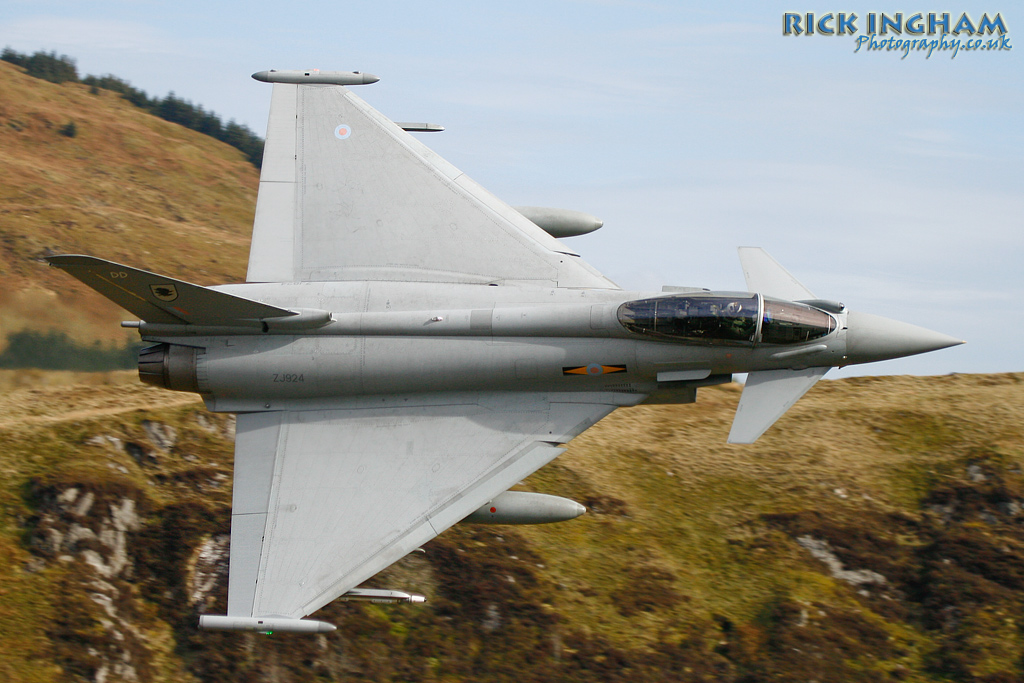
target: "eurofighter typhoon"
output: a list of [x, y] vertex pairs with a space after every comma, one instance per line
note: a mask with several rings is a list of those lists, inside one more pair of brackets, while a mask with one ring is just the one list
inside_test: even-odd
[[420, 595], [357, 586], [459, 522], [540, 523], [571, 519], [585, 511], [574, 500], [508, 489], [565, 451], [562, 446], [620, 406], [694, 402], [699, 387], [730, 382], [733, 373], [749, 373], [728, 440], [751, 444], [832, 367], [909, 356], [962, 343], [943, 334], [865, 313], [816, 297], [760, 248], [739, 249], [748, 293], [666, 287], [662, 293], [624, 291], [557, 238], [582, 234], [602, 226], [594, 216], [557, 209], [508, 206], [408, 134], [441, 126], [393, 123], [345, 87], [378, 80], [359, 72], [263, 71], [253, 78], [274, 84], [246, 283], [205, 287], [87, 256], [61, 254], [48, 260], [141, 319], [130, 323], [150, 345], [139, 353], [139, 372], [142, 382], [201, 395], [210, 411], [237, 413], [227, 615], [202, 615], [200, 628], [260, 631], [327, 632], [335, 626], [305, 617], [335, 599], [421, 603]]

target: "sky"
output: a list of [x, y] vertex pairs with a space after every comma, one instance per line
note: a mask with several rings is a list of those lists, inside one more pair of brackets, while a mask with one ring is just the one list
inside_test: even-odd
[[76, 58], [80, 74], [114, 74], [155, 96], [173, 93], [264, 134], [271, 88], [248, 77], [262, 69], [361, 70], [382, 78], [356, 92], [394, 120], [440, 123], [447, 131], [423, 135], [423, 141], [509, 204], [553, 206], [586, 211], [605, 220], [604, 229], [568, 241], [586, 260], [625, 288], [658, 291], [663, 284], [745, 290], [735, 247], [761, 245], [820, 298], [844, 301], [850, 308], [903, 320], [964, 339], [968, 344], [924, 355], [830, 372], [830, 378], [864, 374], [934, 374], [1022, 371], [1024, 330], [1024, 42], [1024, 10], [1014, 3], [981, 4], [801, 3], [796, 12], [857, 14], [857, 36], [865, 35], [868, 12], [950, 12], [953, 25], [965, 11], [973, 20], [1000, 12], [1011, 49], [931, 53], [858, 49], [856, 36], [783, 35], [783, 16], [796, 5], [771, 1], [721, 3], [647, 0], [526, 0], [515, 3], [308, 1], [300, 4], [130, 0], [5, 0], [0, 11], [0, 44], [22, 52], [52, 50]]

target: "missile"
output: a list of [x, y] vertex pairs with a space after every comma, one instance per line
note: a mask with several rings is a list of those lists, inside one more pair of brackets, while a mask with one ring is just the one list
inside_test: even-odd
[[252, 74], [252, 78], [259, 81], [270, 83], [310, 84], [356, 85], [371, 84], [379, 81], [379, 77], [372, 74], [358, 72], [324, 71], [316, 69], [308, 70], [272, 70], [260, 71]]
[[530, 492], [506, 491], [465, 518], [459, 523], [508, 524], [537, 524], [558, 522], [576, 518], [586, 512], [586, 508], [578, 503], [566, 498]]
[[337, 627], [327, 622], [314, 620], [279, 617], [251, 617], [208, 615], [201, 615], [199, 621], [199, 628], [203, 630], [220, 630], [251, 631], [268, 634], [274, 632], [307, 633], [325, 633], [335, 631]]
[[356, 588], [348, 591], [339, 598], [340, 601], [352, 601], [369, 602], [379, 604], [394, 604], [403, 602], [412, 603], [424, 603], [426, 597], [393, 590], [369, 589]]

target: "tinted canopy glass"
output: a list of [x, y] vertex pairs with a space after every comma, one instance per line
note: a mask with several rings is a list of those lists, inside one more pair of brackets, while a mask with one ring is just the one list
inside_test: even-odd
[[765, 298], [761, 339], [763, 343], [786, 344], [803, 342], [825, 336], [836, 328], [836, 320], [826, 312], [801, 304]]
[[684, 296], [680, 295], [640, 300], [622, 304], [618, 311], [618, 319], [625, 328], [636, 333], [668, 340], [674, 339], [708, 343], [752, 343], [757, 330], [758, 312], [758, 296], [744, 297], [706, 296]]

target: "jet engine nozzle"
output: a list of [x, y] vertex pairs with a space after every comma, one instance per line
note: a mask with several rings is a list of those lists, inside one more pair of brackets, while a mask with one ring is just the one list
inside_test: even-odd
[[138, 366], [140, 380], [144, 383], [176, 391], [201, 392], [198, 369], [205, 359], [205, 349], [174, 344], [160, 343], [155, 345], [141, 349], [139, 353]]
[[867, 313], [849, 311], [847, 319], [846, 344], [846, 364], [857, 364], [892, 359], [924, 353], [961, 344], [963, 341], [947, 335], [914, 325]]

